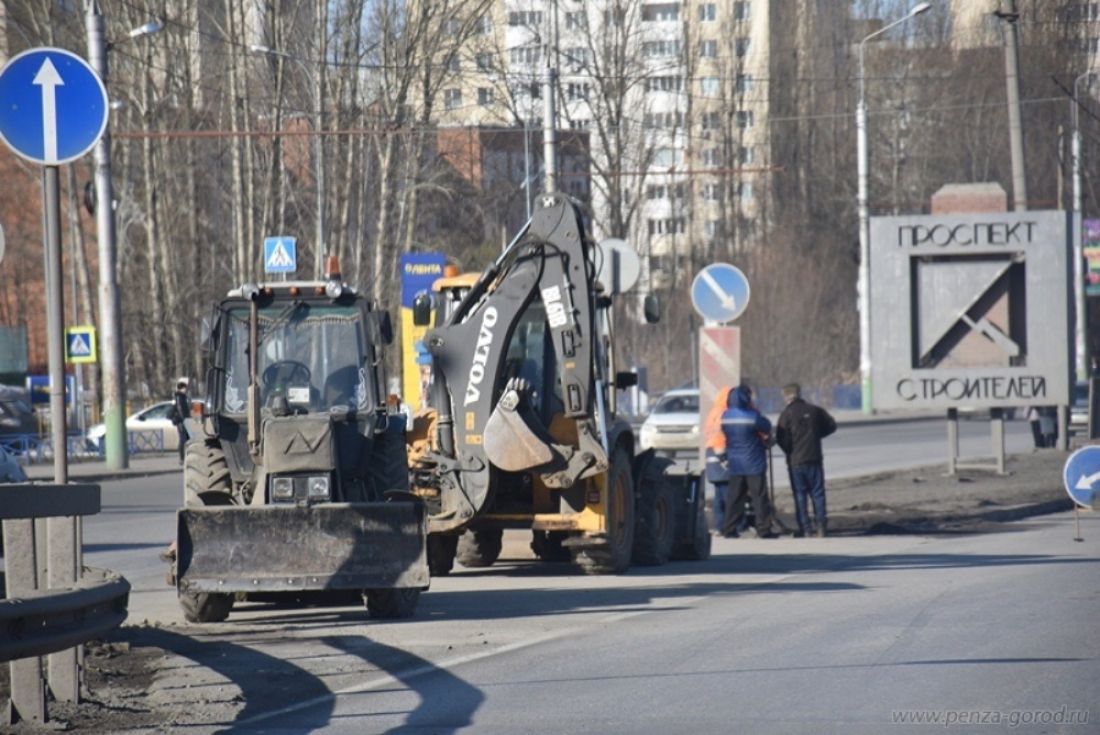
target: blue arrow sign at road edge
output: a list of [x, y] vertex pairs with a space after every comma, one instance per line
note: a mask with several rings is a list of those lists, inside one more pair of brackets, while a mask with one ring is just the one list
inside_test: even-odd
[[691, 297], [694, 308], [705, 320], [720, 323], [727, 323], [733, 321], [743, 313], [749, 301], [750, 295], [750, 288], [748, 280], [740, 269], [727, 263], [715, 263], [705, 267], [696, 275], [691, 287]]
[[105, 130], [108, 117], [108, 97], [101, 80], [84, 59], [64, 49], [42, 47], [25, 51], [11, 58], [0, 70], [0, 138], [18, 155], [34, 163], [53, 166], [69, 162], [82, 156], [94, 146]]
[[1100, 486], [1100, 446], [1093, 445], [1083, 447], [1075, 452], [1067, 459], [1063, 473], [1064, 486], [1073, 501], [1083, 507], [1092, 507]]

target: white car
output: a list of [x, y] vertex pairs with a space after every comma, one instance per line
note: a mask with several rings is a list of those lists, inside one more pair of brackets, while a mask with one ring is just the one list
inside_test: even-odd
[[[137, 450], [152, 451], [162, 449], [166, 451], [177, 450], [179, 443], [178, 430], [169, 418], [174, 401], [162, 401], [133, 414], [126, 419], [126, 429], [128, 433], [136, 433], [132, 442]], [[105, 424], [100, 423], [88, 428], [86, 435], [87, 444], [102, 451], [102, 442], [106, 432]], [[190, 421], [186, 425], [190, 434]], [[158, 432], [163, 440], [157, 437]]]
[[700, 421], [698, 389], [692, 388], [670, 390], [662, 395], [640, 428], [639, 444], [642, 450], [653, 448], [660, 451], [694, 450], [699, 448], [700, 442], [699, 427]]

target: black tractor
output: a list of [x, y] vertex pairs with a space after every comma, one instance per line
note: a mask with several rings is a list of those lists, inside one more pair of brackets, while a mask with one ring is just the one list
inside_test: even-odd
[[359, 590], [372, 618], [410, 617], [429, 578], [426, 557], [426, 516], [424, 504], [408, 492], [404, 416], [387, 407], [383, 352], [393, 339], [390, 316], [344, 283], [332, 258], [325, 281], [248, 284], [234, 290], [218, 304], [204, 330], [203, 345], [208, 366], [200, 434], [187, 443], [184, 474], [184, 508], [178, 512], [177, 553], [173, 574], [185, 617], [194, 623], [225, 620], [236, 600], [277, 598], [294, 601]]

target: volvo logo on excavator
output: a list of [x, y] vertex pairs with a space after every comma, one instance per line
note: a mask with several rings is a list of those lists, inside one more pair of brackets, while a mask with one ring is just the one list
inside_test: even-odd
[[479, 386], [484, 379], [486, 366], [492, 345], [493, 339], [493, 327], [497, 324], [498, 314], [496, 307], [490, 305], [485, 311], [481, 324], [468, 378], [464, 401], [464, 405], [468, 406], [479, 400], [480, 396]]

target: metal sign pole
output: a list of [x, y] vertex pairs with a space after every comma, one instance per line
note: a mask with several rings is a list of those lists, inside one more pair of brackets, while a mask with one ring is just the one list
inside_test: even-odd
[[[0, 98], [6, 102], [0, 109], [0, 139], [19, 156], [42, 166], [43, 226], [46, 284], [48, 364], [55, 482], [63, 487], [68, 481], [64, 367], [65, 342], [58, 167], [81, 157], [95, 145], [105, 131], [109, 105], [106, 90], [99, 75], [84, 59], [65, 49], [44, 47], [30, 49], [10, 58], [0, 69]], [[42, 556], [46, 559], [45, 574], [37, 580], [38, 587], [65, 588], [74, 586], [78, 568], [77, 524], [72, 517], [46, 520], [46, 533], [39, 534], [36, 520], [34, 566], [40, 566]], [[75, 649], [50, 656], [48, 683], [55, 700], [79, 701], [78, 653]], [[110, 210], [110, 196], [100, 197], [100, 210]], [[47, 537], [45, 552], [39, 556], [38, 539]], [[38, 717], [38, 703], [31, 701], [31, 716]], [[97, 47], [102, 61], [102, 43]], [[23, 709], [14, 702], [12, 710]], [[40, 683], [29, 684], [37, 690]]]
[[54, 481], [58, 484], [66, 484], [67, 477], [64, 356], [63, 291], [63, 274], [60, 238], [59, 189], [58, 166], [44, 166], [42, 184], [44, 212], [44, 244], [47, 266], [47, 329], [51, 420], [54, 455]]
[[947, 413], [947, 428], [948, 460], [947, 475], [952, 476], [956, 475], [958, 471], [959, 443], [958, 428], [958, 410], [955, 408], [948, 408]]
[[[61, 250], [59, 196], [59, 170], [57, 166], [44, 166], [43, 171], [44, 240], [47, 265], [47, 326], [51, 419], [55, 484], [64, 485], [68, 482], [65, 399], [63, 297], [63, 271]], [[76, 581], [76, 523], [72, 516], [47, 519], [47, 571], [49, 588], [72, 587]], [[73, 648], [49, 655], [48, 682], [50, 691], [57, 700], [75, 702], [79, 701], [78, 650]]]

